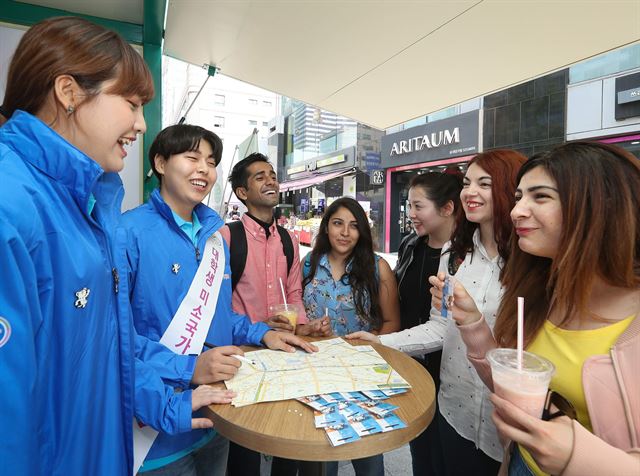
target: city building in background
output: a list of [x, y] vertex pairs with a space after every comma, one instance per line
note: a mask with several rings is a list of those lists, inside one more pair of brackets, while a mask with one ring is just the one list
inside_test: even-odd
[[169, 57], [163, 56], [163, 127], [175, 124], [186, 114], [185, 123], [200, 125], [213, 131], [222, 139], [224, 146], [222, 159], [218, 169], [218, 180], [208, 200], [209, 206], [219, 211], [224, 211], [224, 202], [236, 203], [243, 207], [228, 186], [226, 180], [231, 167], [249, 153], [257, 151], [268, 154], [267, 142], [269, 131], [269, 122], [280, 112], [280, 96], [268, 91], [217, 73], [210, 77], [198, 97], [198, 93], [207, 78], [207, 70]]
[[270, 121], [268, 147], [272, 160], [277, 161], [282, 196], [279, 211], [295, 229], [302, 243], [311, 244], [324, 209], [339, 196], [355, 197], [369, 213], [377, 251], [396, 252], [400, 241], [411, 229], [406, 207], [409, 181], [414, 174], [456, 167], [464, 173], [467, 163], [476, 153], [497, 148], [515, 149], [529, 156], [567, 141], [585, 139], [614, 143], [640, 156], [640, 45], [632, 45], [485, 96], [472, 99], [398, 125], [383, 132], [304, 103], [283, 97], [279, 114]]
[[640, 158], [640, 43], [629, 47], [620, 49], [574, 65], [569, 70], [569, 81], [567, 95], [567, 124], [566, 137], [567, 141], [578, 140], [596, 140], [617, 145], [624, 148]]
[[381, 166], [384, 170], [386, 205], [384, 216], [384, 252], [397, 251], [401, 239], [412, 230], [407, 216], [407, 186], [412, 174], [430, 171], [441, 171], [450, 166], [457, 166], [463, 171], [467, 162], [478, 152], [500, 148], [515, 149], [529, 156], [567, 141], [580, 140], [594, 140], [617, 144], [640, 158], [640, 45], [631, 45], [579, 63], [573, 66], [480, 98], [473, 99], [438, 112], [412, 120], [387, 130], [382, 140]]
[[415, 174], [431, 171], [443, 172], [447, 167], [462, 166], [481, 150], [480, 123], [481, 119], [480, 100], [472, 100], [452, 108], [445, 119], [441, 116], [427, 116], [421, 120], [422, 124], [411, 127], [387, 134], [382, 139], [381, 167], [384, 171], [386, 209], [383, 222], [385, 230], [384, 250], [397, 251], [402, 238], [412, 231], [407, 208], [409, 182]]
[[302, 244], [311, 244], [323, 212], [332, 201], [343, 196], [350, 196], [358, 200], [370, 217], [373, 224], [373, 233], [377, 248], [383, 237], [383, 229], [379, 226], [384, 208], [384, 184], [371, 180], [380, 167], [380, 142], [383, 132], [349, 119], [288, 98], [283, 98], [281, 115], [272, 122], [269, 144], [276, 151], [270, 157], [277, 157], [281, 196], [280, 214], [295, 222], [294, 230]]
[[[231, 165], [255, 150], [267, 154], [276, 167], [281, 185], [281, 202], [277, 216], [297, 233], [302, 243], [311, 244], [323, 211], [335, 199], [344, 196], [355, 197], [368, 212], [377, 251], [395, 252], [401, 240], [411, 229], [406, 207], [408, 182], [413, 174], [441, 170], [452, 166], [464, 171], [467, 163], [476, 153], [497, 148], [514, 148], [528, 156], [566, 141], [586, 139], [614, 143], [640, 157], [640, 45], [636, 44], [607, 53], [523, 83], [422, 116], [382, 131], [305, 103], [270, 92], [216, 73], [207, 80], [208, 70], [163, 56], [162, 127], [177, 123], [185, 116], [185, 121], [213, 130], [223, 139], [224, 147], [218, 182], [207, 202], [217, 210], [224, 213], [225, 202], [240, 204], [228, 187], [226, 179]], [[140, 188], [135, 184], [140, 161], [129, 160], [123, 176], [127, 190], [124, 209], [137, 205], [140, 199]], [[15, 44], [22, 31], [0, 27], [0, 34]], [[142, 156], [137, 148], [129, 157]], [[0, 58], [5, 64], [9, 54]], [[154, 178], [145, 177], [145, 185]]]

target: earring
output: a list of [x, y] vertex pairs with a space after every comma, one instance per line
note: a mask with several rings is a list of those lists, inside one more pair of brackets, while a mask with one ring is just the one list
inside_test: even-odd
[[75, 112], [75, 108], [74, 106], [70, 104], [67, 108], [67, 112], [69, 115], [73, 114], [74, 110]]

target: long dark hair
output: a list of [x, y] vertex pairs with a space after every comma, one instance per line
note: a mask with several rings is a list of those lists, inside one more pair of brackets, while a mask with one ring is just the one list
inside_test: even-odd
[[562, 214], [562, 229], [556, 255], [553, 259], [532, 255], [520, 250], [516, 239], [511, 243], [510, 256], [503, 273], [502, 282], [506, 290], [497, 315], [494, 333], [499, 346], [515, 348], [517, 331], [516, 309], [518, 296], [525, 297], [526, 313], [524, 332], [525, 344], [533, 339], [553, 310], [564, 315], [563, 323], [574, 317], [588, 313], [588, 303], [595, 277], [599, 277], [610, 285], [635, 290], [640, 286], [640, 220], [638, 214], [640, 207], [640, 162], [632, 154], [618, 147], [600, 143], [576, 142], [562, 145], [551, 150], [537, 154], [524, 164], [517, 177], [518, 184], [525, 174], [540, 166], [556, 183]]
[[[493, 207], [493, 222], [494, 238], [497, 244], [498, 253], [505, 262], [509, 255], [509, 242], [513, 227], [510, 217], [510, 212], [513, 207], [518, 171], [523, 163], [527, 160], [525, 156], [515, 150], [505, 149], [496, 149], [476, 155], [469, 163], [469, 167], [475, 163], [490, 175], [492, 180], [491, 188]], [[473, 235], [479, 225], [466, 219], [463, 213], [458, 216], [458, 220], [452, 236], [451, 252], [456, 256], [464, 258], [468, 252], [474, 252]]]
[[[350, 211], [356, 220], [359, 234], [359, 238], [347, 261], [351, 263], [351, 270], [341, 277], [342, 282], [350, 285], [353, 293], [357, 314], [371, 324], [372, 329], [379, 330], [382, 325], [382, 313], [379, 302], [378, 282], [372, 236], [365, 211], [357, 201], [348, 197], [343, 197], [334, 201], [327, 209], [321, 221], [320, 228], [310, 255], [310, 271], [303, 281], [303, 289], [313, 280], [321, 256], [331, 251], [331, 246], [328, 236], [328, 227], [330, 219], [341, 207]], [[369, 297], [370, 307], [365, 307], [367, 295]]]

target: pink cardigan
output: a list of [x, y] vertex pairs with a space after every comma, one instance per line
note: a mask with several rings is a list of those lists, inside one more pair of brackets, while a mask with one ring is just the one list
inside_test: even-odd
[[[572, 454], [563, 474], [565, 476], [599, 476], [603, 474], [629, 475], [640, 476], [640, 317], [636, 316], [625, 332], [620, 337], [611, 350], [609, 355], [594, 355], [586, 360], [583, 367], [583, 385], [588, 410], [594, 433], [590, 432], [576, 421], [573, 422], [574, 434], [574, 444]], [[496, 342], [489, 327], [483, 318], [475, 323], [468, 325], [458, 326], [467, 348], [467, 356], [476, 369], [481, 378], [489, 388], [493, 389], [490, 366], [485, 357], [487, 351], [496, 347]]]

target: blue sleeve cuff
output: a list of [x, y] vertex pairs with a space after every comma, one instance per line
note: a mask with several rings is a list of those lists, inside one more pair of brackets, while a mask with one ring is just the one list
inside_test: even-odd
[[193, 377], [198, 356], [196, 355], [190, 355], [188, 359], [185, 360], [185, 364], [184, 369], [182, 373], [183, 380], [183, 384], [185, 388], [189, 387], [191, 385], [191, 381]]
[[180, 398], [178, 414], [178, 432], [181, 433], [187, 432], [192, 430], [192, 390], [187, 390], [179, 394]]
[[184, 355], [176, 354], [163, 345], [144, 336], [136, 334], [136, 357], [143, 361], [149, 366], [153, 368], [164, 381], [172, 387], [178, 387], [185, 389], [189, 387], [195, 368], [196, 357]]
[[264, 336], [268, 331], [272, 330], [268, 325], [262, 322], [259, 322], [252, 324], [252, 332], [250, 332], [250, 341], [252, 345], [263, 346], [264, 344], [262, 340]]

